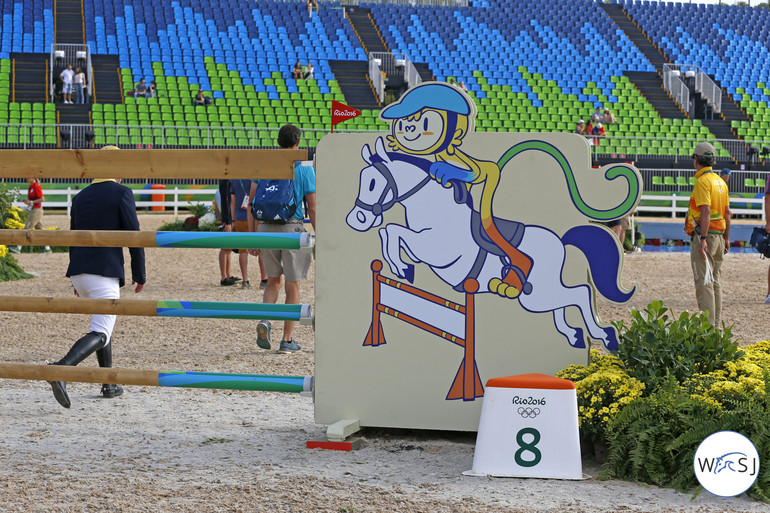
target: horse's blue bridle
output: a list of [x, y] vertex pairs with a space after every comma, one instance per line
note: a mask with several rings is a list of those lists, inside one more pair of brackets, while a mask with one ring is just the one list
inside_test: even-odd
[[[431, 181], [432, 178], [428, 175], [414, 187], [402, 195], [398, 195], [398, 188], [394, 178], [387, 166], [383, 163], [375, 160], [371, 165], [377, 169], [386, 180], [386, 184], [378, 199], [375, 203], [370, 205], [357, 198], [354, 204], [363, 210], [369, 211], [378, 216], [389, 209], [395, 204], [407, 199], [417, 192]], [[393, 197], [388, 201], [384, 201], [390, 191]]]

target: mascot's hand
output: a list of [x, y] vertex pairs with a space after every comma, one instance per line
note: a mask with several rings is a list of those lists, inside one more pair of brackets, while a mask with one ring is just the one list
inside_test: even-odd
[[431, 165], [429, 171], [431, 176], [438, 181], [445, 187], [450, 187], [450, 180], [457, 180], [463, 182], [471, 182], [474, 178], [474, 174], [472, 171], [455, 166], [446, 162], [436, 162]]

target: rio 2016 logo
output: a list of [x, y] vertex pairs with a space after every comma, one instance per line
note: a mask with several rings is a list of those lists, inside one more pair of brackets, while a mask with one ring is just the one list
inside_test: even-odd
[[751, 441], [741, 434], [729, 430], [715, 433], [704, 439], [696, 451], [694, 459], [694, 472], [699, 482], [706, 490], [715, 495], [726, 497], [736, 496], [748, 490], [757, 479], [760, 464], [757, 450]]

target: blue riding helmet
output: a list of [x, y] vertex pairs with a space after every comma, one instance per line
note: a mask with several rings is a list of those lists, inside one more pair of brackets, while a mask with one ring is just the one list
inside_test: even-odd
[[383, 109], [380, 114], [380, 119], [396, 119], [405, 118], [416, 113], [425, 108], [431, 108], [467, 116], [471, 114], [471, 106], [468, 98], [455, 87], [444, 83], [432, 82], [417, 86], [408, 91], [396, 102]]

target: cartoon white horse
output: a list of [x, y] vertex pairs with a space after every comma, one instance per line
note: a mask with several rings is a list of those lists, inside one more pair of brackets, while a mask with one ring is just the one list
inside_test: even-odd
[[[347, 216], [347, 225], [361, 233], [382, 224], [384, 212], [397, 203], [404, 207], [406, 226], [391, 223], [379, 229], [383, 256], [394, 275], [412, 282], [414, 277], [414, 265], [402, 261], [401, 250], [414, 262], [427, 264], [437, 276], [459, 291], [465, 278], [474, 277], [480, 284], [479, 293], [489, 292], [487, 285], [492, 278], [500, 277], [505, 263], [502, 252], [487, 238], [480, 226], [479, 213], [472, 209], [472, 201], [464, 184], [451, 189], [443, 186], [428, 174], [428, 161], [401, 154], [387, 152], [380, 137], [375, 144], [376, 154], [372, 154], [368, 144], [362, 150], [362, 156], [368, 165], [360, 174], [359, 192], [354, 207]], [[619, 349], [615, 328], [599, 326], [592, 308], [592, 289], [589, 285], [567, 286], [562, 282], [561, 275], [565, 259], [565, 245], [573, 245], [583, 252], [587, 258], [595, 286], [602, 296], [619, 303], [627, 301], [635, 291], [624, 292], [617, 287], [620, 265], [620, 255], [613, 235], [607, 229], [594, 225], [580, 225], [568, 230], [561, 238], [545, 227], [497, 219], [495, 223], [512, 244], [533, 259], [533, 265], [522, 293], [517, 298], [522, 308], [533, 313], [553, 312], [556, 329], [564, 335], [573, 347], [584, 348], [585, 342], [582, 329], [568, 325], [564, 310], [571, 305], [578, 308], [590, 336], [603, 342], [609, 351]]]

